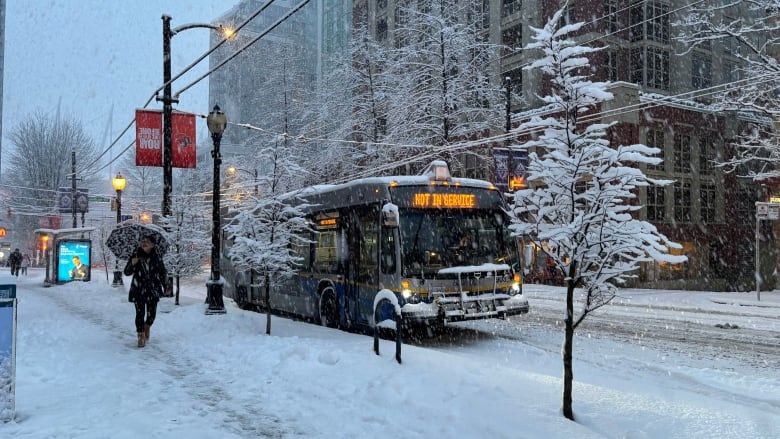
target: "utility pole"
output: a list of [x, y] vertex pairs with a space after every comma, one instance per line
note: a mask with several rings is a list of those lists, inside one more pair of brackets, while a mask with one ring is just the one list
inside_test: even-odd
[[77, 228], [77, 220], [76, 195], [77, 191], [76, 184], [76, 153], [74, 148], [71, 155], [72, 157], [72, 165], [71, 184], [72, 182], [71, 191], [71, 199], [72, 221], [72, 228]]
[[163, 96], [156, 99], [163, 102], [163, 196], [161, 212], [163, 217], [169, 217], [171, 213], [172, 169], [172, 104], [179, 101], [171, 96], [172, 92], [171, 79], [171, 39], [173, 35], [171, 28], [171, 17], [167, 15], [162, 15], [163, 27], [163, 79], [164, 83]]

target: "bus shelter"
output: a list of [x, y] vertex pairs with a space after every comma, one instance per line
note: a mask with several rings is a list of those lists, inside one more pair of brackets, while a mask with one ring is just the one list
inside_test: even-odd
[[91, 232], [95, 231], [95, 227], [83, 227], [81, 228], [59, 229], [51, 229], [41, 228], [34, 231], [37, 241], [40, 245], [44, 255], [46, 272], [43, 286], [48, 287], [54, 284], [61, 284], [73, 281], [91, 281], [92, 245]]

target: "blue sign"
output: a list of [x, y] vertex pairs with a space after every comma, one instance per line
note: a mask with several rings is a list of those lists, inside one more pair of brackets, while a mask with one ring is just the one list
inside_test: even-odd
[[15, 413], [15, 349], [16, 327], [16, 284], [1, 284], [0, 289], [0, 421], [10, 421], [14, 419]]
[[61, 240], [57, 242], [57, 282], [86, 281], [91, 281], [91, 276], [90, 264], [91, 262], [91, 240]]

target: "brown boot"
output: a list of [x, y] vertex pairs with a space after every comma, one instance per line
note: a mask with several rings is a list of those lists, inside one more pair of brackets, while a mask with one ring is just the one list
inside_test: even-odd
[[143, 332], [136, 333], [138, 338], [137, 347], [141, 348], [145, 346], [145, 340], [146, 340]]
[[150, 329], [151, 325], [146, 324], [144, 327], [144, 336], [146, 341], [148, 341], [150, 337]]

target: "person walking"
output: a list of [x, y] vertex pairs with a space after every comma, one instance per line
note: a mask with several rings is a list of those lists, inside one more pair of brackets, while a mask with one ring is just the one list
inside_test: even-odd
[[11, 268], [11, 275], [18, 277], [22, 258], [19, 248], [16, 248], [9, 257], [9, 264]]
[[137, 336], [137, 346], [140, 348], [145, 346], [150, 337], [150, 329], [155, 320], [158, 301], [161, 295], [169, 293], [170, 287], [167, 283], [167, 272], [161, 256], [157, 251], [151, 238], [145, 237], [141, 239], [139, 248], [133, 252], [124, 269], [124, 275], [133, 276], [130, 287], [128, 301], [135, 303], [135, 324]]
[[22, 275], [27, 276], [27, 268], [29, 267], [30, 263], [30, 259], [28, 255], [23, 255], [20, 265]]

